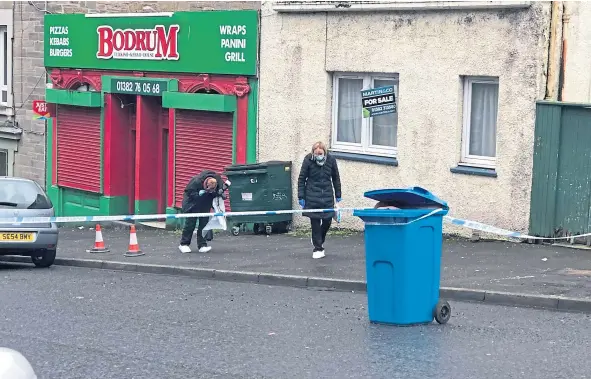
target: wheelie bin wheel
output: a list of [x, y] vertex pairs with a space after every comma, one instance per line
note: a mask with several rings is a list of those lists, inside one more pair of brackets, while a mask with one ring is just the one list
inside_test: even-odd
[[290, 231], [291, 227], [291, 223], [289, 222], [281, 222], [274, 225], [278, 233], [287, 233]]
[[440, 300], [437, 304], [434, 311], [434, 317], [436, 321], [440, 324], [446, 324], [449, 320], [451, 316], [451, 308], [450, 304], [446, 301], [444, 301]]
[[240, 227], [238, 226], [234, 226], [233, 228], [232, 226], [232, 231], [231, 231], [233, 236], [238, 236], [240, 233]]

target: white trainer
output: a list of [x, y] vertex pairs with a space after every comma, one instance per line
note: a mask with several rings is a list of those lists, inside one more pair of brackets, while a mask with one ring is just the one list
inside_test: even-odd
[[210, 251], [211, 251], [212, 248], [209, 246], [204, 246], [199, 249], [199, 253], [206, 253]]
[[190, 247], [191, 246], [185, 245], [179, 245], [179, 249], [181, 253], [191, 253], [192, 251]]
[[320, 259], [325, 257], [325, 251], [323, 250], [319, 251], [314, 251], [313, 254], [313, 259]]

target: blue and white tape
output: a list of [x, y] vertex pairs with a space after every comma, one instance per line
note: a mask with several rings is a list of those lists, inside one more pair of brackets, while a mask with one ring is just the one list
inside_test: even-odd
[[[31, 224], [54, 223], [64, 224], [67, 223], [94, 223], [118, 221], [142, 221], [172, 219], [180, 219], [194, 217], [205, 217], [222, 216], [226, 217], [278, 215], [285, 214], [326, 213], [337, 212], [338, 216], [343, 212], [351, 212], [357, 210], [363, 210], [368, 208], [336, 208], [334, 209], [307, 209], [267, 211], [228, 212], [208, 213], [153, 214], [143, 215], [87, 216], [57, 217], [26, 217], [0, 218], [0, 226], [7, 225], [17, 226], [21, 224]], [[448, 216], [444, 216], [444, 221], [457, 226], [515, 239], [550, 240], [569, 240], [576, 238], [591, 236], [591, 233], [569, 236], [552, 238], [531, 236], [517, 232], [504, 229], [474, 221], [461, 219]], [[406, 224], [412, 223], [430, 216], [440, 211], [440, 209], [435, 209], [434, 211], [410, 222]], [[393, 225], [406, 225], [403, 223]]]
[[542, 237], [532, 236], [513, 231], [508, 230], [489, 225], [474, 221], [460, 219], [449, 216], [444, 216], [444, 221], [457, 226], [464, 227], [469, 229], [482, 231], [488, 233], [502, 236], [510, 238], [520, 239], [543, 240], [570, 240], [576, 238], [591, 236], [591, 233], [560, 237]]
[[228, 212], [206, 213], [190, 213], [168, 214], [127, 215], [101, 216], [41, 217], [24, 217], [0, 218], [0, 225], [12, 224], [10, 225], [29, 224], [52, 223], [75, 223], [98, 222], [121, 221], [142, 221], [172, 219], [178, 219], [196, 217], [206, 217], [223, 216], [227, 217], [248, 216], [275, 215], [303, 213], [326, 213], [347, 211], [354, 210], [354, 208], [340, 208], [336, 209], [311, 209], [267, 211]]

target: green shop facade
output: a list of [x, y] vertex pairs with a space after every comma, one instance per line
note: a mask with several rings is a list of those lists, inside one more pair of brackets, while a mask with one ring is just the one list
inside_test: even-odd
[[210, 11], [206, 12], [182, 12], [134, 15], [100, 14], [53, 14], [45, 16], [44, 61], [50, 79], [46, 91], [46, 100], [52, 112], [47, 135], [47, 189], [59, 216], [173, 213], [180, 209], [184, 187], [192, 176], [205, 169], [220, 171], [230, 164], [252, 163], [256, 161], [257, 79], [259, 17], [258, 11]]

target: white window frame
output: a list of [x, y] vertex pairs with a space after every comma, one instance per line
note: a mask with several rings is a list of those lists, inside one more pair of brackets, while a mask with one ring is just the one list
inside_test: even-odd
[[[12, 88], [13, 80], [13, 48], [12, 44], [13, 40], [13, 30], [12, 9], [0, 9], [0, 90], [7, 90], [7, 101], [2, 103], [1, 94], [0, 92], [0, 114], [8, 116], [13, 116], [13, 92]], [[6, 67], [4, 67], [4, 42], [3, 33], [6, 33], [7, 37], [7, 44], [6, 48], [7, 52], [6, 63], [7, 61]], [[7, 83], [3, 83], [4, 71], [6, 71]]]
[[[361, 143], [354, 143], [337, 141], [338, 131], [338, 112], [339, 90], [338, 85], [339, 79], [359, 79], [363, 80], [363, 90], [374, 88], [373, 84], [375, 80], [388, 80], [396, 82], [395, 94], [396, 98], [397, 112], [399, 107], [399, 74], [380, 74], [374, 73], [370, 74], [354, 73], [334, 73], [333, 78], [332, 121], [332, 128], [331, 149], [335, 151], [389, 157], [397, 157], [397, 147], [391, 147], [371, 144], [373, 128], [373, 118], [362, 118]], [[362, 117], [362, 105], [360, 102], [359, 107], [359, 112]]]
[[[498, 78], [490, 77], [467, 76], [463, 78], [463, 90], [464, 94], [463, 105], [462, 145], [461, 152], [461, 160], [459, 165], [486, 168], [495, 168], [496, 164], [496, 156], [492, 157], [473, 155], [469, 155], [470, 140], [472, 85], [477, 83], [480, 84], [495, 84], [499, 87], [499, 82]], [[495, 135], [495, 144], [497, 143], [498, 137], [498, 120], [499, 102], [497, 98], [497, 107], [498, 107], [496, 124], [497, 130], [497, 135]]]
[[20, 138], [20, 134], [18, 137], [12, 134], [8, 135], [4, 134], [0, 132], [0, 151], [6, 152], [7, 156], [7, 176], [14, 176], [14, 166], [15, 154], [18, 150], [18, 145]]

